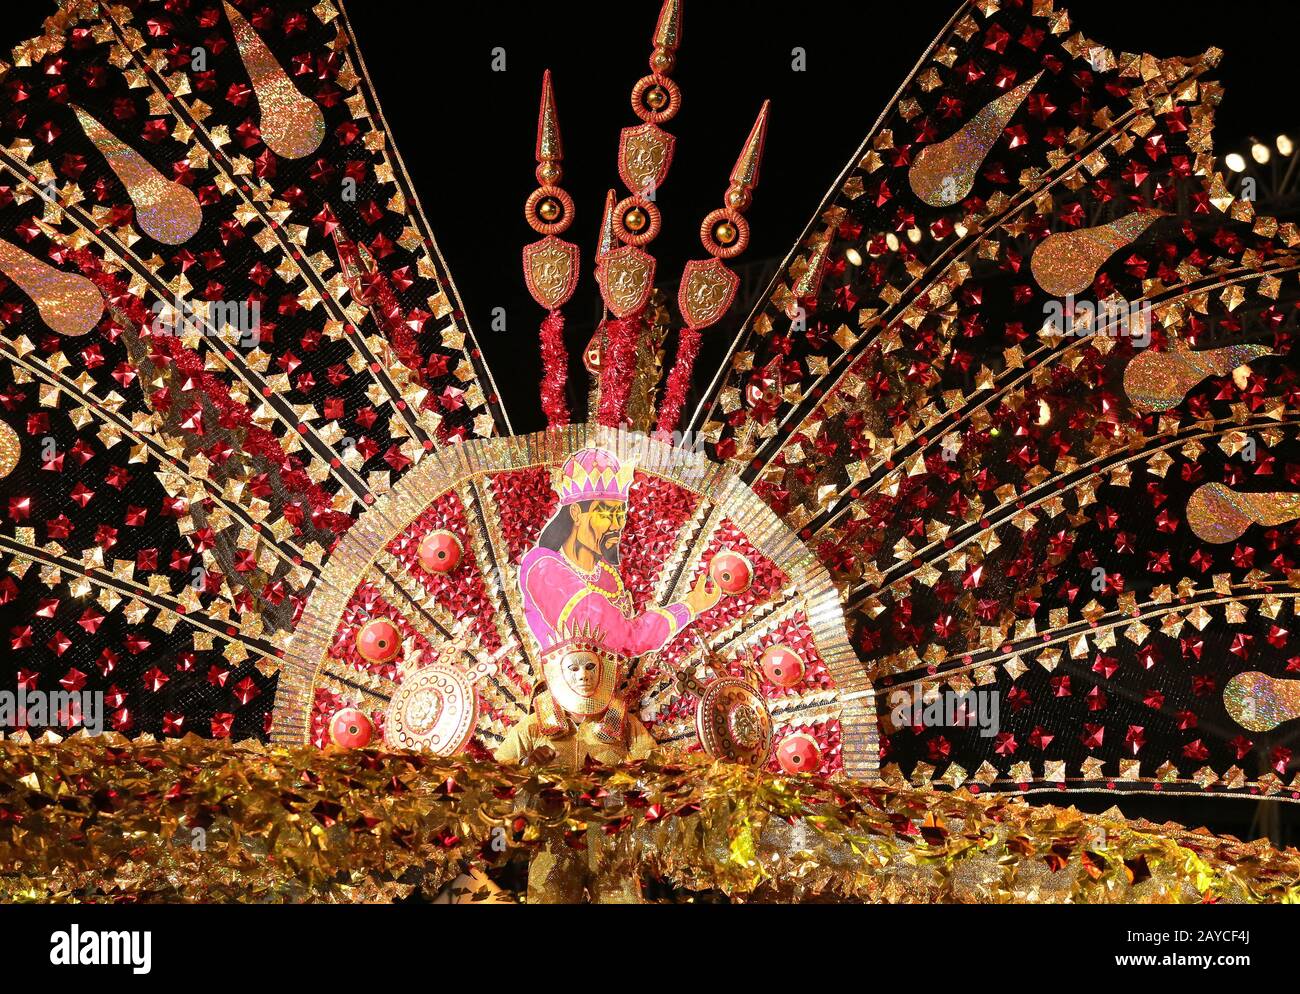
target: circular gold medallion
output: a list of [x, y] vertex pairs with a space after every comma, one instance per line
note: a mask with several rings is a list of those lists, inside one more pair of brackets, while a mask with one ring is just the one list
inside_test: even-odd
[[771, 718], [763, 698], [746, 681], [735, 678], [722, 678], [709, 683], [697, 706], [696, 718], [697, 732], [704, 750], [710, 757], [752, 766], [764, 764], [771, 749], [772, 727]]
[[477, 698], [471, 683], [461, 671], [444, 663], [433, 663], [406, 674], [387, 709], [384, 737], [388, 745], [399, 748], [427, 751], [439, 756], [449, 756], [465, 748], [473, 734], [477, 715]]

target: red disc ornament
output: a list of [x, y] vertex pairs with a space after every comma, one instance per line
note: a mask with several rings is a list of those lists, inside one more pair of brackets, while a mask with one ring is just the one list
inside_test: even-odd
[[760, 658], [760, 667], [767, 680], [775, 686], [786, 688], [794, 686], [802, 681], [805, 671], [805, 664], [799, 655], [786, 645], [774, 645], [765, 649]]
[[370, 743], [374, 733], [374, 725], [370, 718], [359, 709], [349, 707], [337, 711], [329, 721], [329, 737], [335, 744], [347, 749], [364, 748]]
[[786, 737], [778, 746], [776, 752], [778, 762], [782, 770], [788, 774], [810, 773], [816, 771], [821, 766], [821, 752], [813, 736], [803, 732], [796, 732]]
[[591, 376], [598, 376], [601, 371], [602, 364], [604, 329], [602, 324], [593, 335], [583, 353], [583, 363], [586, 370]]
[[441, 529], [431, 532], [423, 538], [419, 545], [418, 554], [421, 564], [427, 571], [435, 573], [448, 573], [456, 568], [463, 556], [463, 546], [459, 538], [449, 530]]
[[375, 619], [366, 623], [357, 634], [355, 642], [358, 653], [368, 662], [381, 664], [392, 662], [397, 656], [401, 647], [401, 638], [399, 630], [393, 623], [385, 619]]
[[752, 583], [753, 571], [751, 564], [743, 555], [731, 550], [725, 549], [718, 552], [712, 559], [709, 569], [711, 578], [726, 595], [738, 595], [748, 590]]

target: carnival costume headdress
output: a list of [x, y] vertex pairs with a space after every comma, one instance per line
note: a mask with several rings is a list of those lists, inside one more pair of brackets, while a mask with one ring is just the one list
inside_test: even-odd
[[[1294, 665], [1300, 466], [1300, 379], [1290, 356], [1300, 295], [1300, 231], [1236, 196], [1211, 147], [1218, 51], [1181, 59], [1117, 53], [1085, 34], [1055, 0], [963, 0], [826, 194], [777, 268], [691, 413], [685, 407], [702, 330], [721, 320], [735, 299], [769, 112], [724, 126], [742, 153], [699, 232], [706, 257], [685, 265], [672, 314], [649, 250], [664, 221], [654, 195], [675, 161], [683, 3], [666, 0], [617, 150], [622, 194], [608, 193], [594, 267], [606, 313], [586, 351], [590, 392], [568, 391], [563, 307], [577, 288], [581, 252], [561, 238], [576, 213], [563, 184], [556, 81], [544, 76], [524, 278], [542, 308], [544, 433], [516, 436], [427, 219], [460, 205], [419, 202], [381, 111], [341, 0], [140, 5], [67, 0], [0, 68], [7, 110], [0, 122], [0, 543], [5, 685], [70, 686], [105, 695], [114, 731], [163, 738], [191, 735], [327, 746], [333, 719], [346, 712], [349, 743], [379, 745], [384, 712], [410, 674], [423, 673], [416, 718], [451, 700], [429, 668], [403, 666], [465, 624], [496, 669], [457, 690], [475, 747], [490, 753], [525, 717], [554, 660], [527, 643], [516, 574], [554, 509], [581, 501], [629, 497], [634, 429], [670, 438], [680, 422], [708, 444], [699, 457], [651, 440], [635, 465], [646, 486], [622, 568], [629, 611], [668, 634], [642, 657], [628, 703], [662, 747], [695, 749], [770, 707], [773, 749], [753, 758], [770, 770], [986, 791], [1089, 791], [1300, 798], [1287, 724], [1300, 720]], [[984, 690], [1007, 701], [996, 737], [963, 727], [894, 728], [877, 686], [924, 695]], [[1137, 335], [1067, 333], [1043, 316], [1073, 294], [1153, 313]], [[717, 560], [728, 598], [694, 617], [680, 602]], [[220, 301], [258, 303], [260, 323], [213, 316]]]
[[[575, 629], [561, 631], [559, 639], [541, 653], [543, 673], [547, 686], [557, 703], [572, 715], [590, 715], [602, 713], [609, 705], [621, 676], [620, 670], [623, 660], [609, 654], [603, 633], [585, 626]], [[575, 658], [593, 661], [596, 670], [595, 683], [588, 689], [580, 689], [565, 671], [566, 664]]]
[[[560, 639], [540, 654], [547, 692], [538, 696], [533, 704], [544, 734], [553, 737], [568, 735], [574, 731], [573, 719], [601, 716], [596, 737], [606, 743], [622, 743], [627, 735], [627, 705], [615, 692], [623, 675], [624, 660], [608, 651], [603, 633], [586, 625], [562, 632]], [[594, 683], [586, 688], [579, 686], [573, 675], [573, 666], [591, 666], [595, 669]]]

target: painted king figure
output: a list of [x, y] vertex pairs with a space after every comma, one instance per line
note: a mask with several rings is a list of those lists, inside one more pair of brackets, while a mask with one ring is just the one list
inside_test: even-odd
[[546, 688], [535, 697], [533, 712], [513, 728], [495, 756], [503, 762], [521, 762], [541, 751], [554, 754], [554, 763], [576, 771], [589, 759], [605, 765], [646, 756], [654, 746], [654, 740], [616, 692], [632, 660], [662, 647], [720, 599], [721, 593], [705, 573], [683, 600], [636, 614], [619, 572], [619, 551], [634, 468], [603, 449], [588, 448], [575, 453], [563, 466], [558, 510], [522, 561], [519, 576], [526, 621], [540, 651]]

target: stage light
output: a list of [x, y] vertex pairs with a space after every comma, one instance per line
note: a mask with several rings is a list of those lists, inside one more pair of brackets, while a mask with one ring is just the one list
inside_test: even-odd
[[1263, 165], [1268, 163], [1271, 157], [1270, 149], [1262, 143], [1257, 142], [1252, 145], [1251, 152], [1252, 157], [1258, 164]]
[[1228, 154], [1225, 158], [1225, 163], [1228, 169], [1235, 173], [1245, 172], [1246, 164], [1244, 157], [1238, 153], [1234, 152]]
[[1277, 137], [1276, 142], [1276, 146], [1279, 153], [1288, 158], [1294, 151], [1294, 145], [1289, 136], [1282, 134]]

